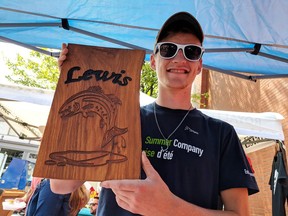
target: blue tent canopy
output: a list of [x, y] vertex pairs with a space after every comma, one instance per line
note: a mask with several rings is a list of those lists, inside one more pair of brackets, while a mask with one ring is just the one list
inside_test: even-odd
[[53, 1], [40, 0], [36, 1], [32, 0], [3, 0], [0, 4], [0, 40], [13, 43], [54, 56], [58, 56], [60, 52], [50, 52], [42, 48], [60, 49], [63, 42], [105, 47], [139, 49], [146, 50], [148, 60], [152, 50], [157, 32], [166, 19], [174, 13], [181, 11], [187, 11], [194, 15], [202, 25], [205, 36], [204, 46], [206, 51], [203, 57], [204, 68], [252, 80], [268, 78], [288, 77], [288, 30], [287, 26], [288, 14], [288, 0], [269, 0], [265, 1], [245, 0], [241, 1], [235, 0], [196, 0], [192, 1], [182, 0], [165, 0], [157, 1], [147, 0], [143, 1], [127, 0], [83, 0], [75, 1], [69, 0]]

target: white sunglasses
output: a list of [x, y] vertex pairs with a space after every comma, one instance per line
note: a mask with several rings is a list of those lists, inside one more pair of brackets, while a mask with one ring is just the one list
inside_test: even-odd
[[173, 43], [174, 42], [161, 42], [156, 44], [154, 54], [155, 54], [159, 51], [161, 57], [165, 59], [170, 59], [176, 56], [180, 48], [181, 49], [182, 49], [184, 56], [188, 61], [196, 61], [200, 60], [205, 50], [203, 47], [195, 44], [185, 44], [185, 45]]

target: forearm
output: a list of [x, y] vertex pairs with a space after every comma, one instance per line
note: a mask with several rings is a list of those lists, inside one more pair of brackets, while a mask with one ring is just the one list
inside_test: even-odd
[[169, 208], [166, 208], [166, 212], [162, 215], [166, 215], [170, 213], [168, 212], [174, 212], [172, 213], [178, 216], [223, 216], [236, 216], [240, 215], [233, 211], [229, 211], [213, 210], [203, 208], [187, 202], [175, 196], [174, 199], [174, 203], [172, 206], [171, 204]]
[[[174, 205], [170, 204], [168, 209], [167, 210], [171, 212], [175, 212], [175, 215], [180, 216], [197, 216], [203, 216], [201, 215], [210, 216], [214, 215], [221, 216], [249, 216], [248, 192], [246, 188], [231, 188], [233, 189], [228, 189], [221, 192], [221, 196], [225, 206], [224, 211], [220, 210], [213, 210], [202, 208], [200, 207], [187, 202], [174, 195], [171, 198], [172, 202], [175, 203]], [[175, 209], [173, 209], [173, 206], [175, 206]]]
[[21, 198], [23, 199], [26, 204], [32, 195], [35, 189], [31, 189], [30, 187], [29, 191]]
[[82, 185], [85, 181], [74, 180], [70, 180], [54, 179], [50, 179], [50, 186], [53, 193], [62, 194], [66, 194], [70, 193], [74, 191]]
[[31, 196], [34, 190], [30, 188], [24, 196], [19, 198], [15, 198], [15, 201], [20, 202], [25, 202], [27, 205], [27, 203]]

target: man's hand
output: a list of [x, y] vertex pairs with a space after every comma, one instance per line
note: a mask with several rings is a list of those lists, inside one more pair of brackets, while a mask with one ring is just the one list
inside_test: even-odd
[[222, 198], [225, 205], [225, 211], [206, 209], [187, 202], [171, 193], [168, 187], [150, 163], [144, 152], [142, 154], [142, 165], [147, 177], [145, 180], [115, 180], [105, 181], [101, 183], [101, 186], [105, 188], [111, 188], [116, 196], [116, 200], [119, 206], [135, 214], [138, 214], [146, 216], [165, 216], [169, 215], [186, 216], [225, 216], [243, 216], [249, 216], [248, 199], [248, 193], [246, 188], [234, 188], [223, 191], [221, 193]]
[[61, 52], [59, 57], [58, 60], [58, 66], [60, 70], [63, 63], [66, 59], [66, 56], [68, 52], [67, 44], [63, 43], [62, 46]]
[[147, 177], [146, 179], [142, 180], [111, 180], [102, 182], [101, 186], [105, 188], [111, 188], [116, 196], [116, 200], [119, 206], [135, 214], [139, 214], [147, 216], [158, 215], [156, 216], [165, 215], [169, 215], [167, 207], [172, 206], [176, 203], [174, 202], [175, 196], [171, 193], [168, 187], [164, 182], [156, 171], [152, 166], [144, 151], [142, 154], [142, 165]]

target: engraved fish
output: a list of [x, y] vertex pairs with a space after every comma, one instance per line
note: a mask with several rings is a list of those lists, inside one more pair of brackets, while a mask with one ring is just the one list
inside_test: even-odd
[[127, 157], [123, 155], [117, 153], [113, 153], [106, 151], [81, 151], [69, 150], [67, 151], [54, 152], [49, 155], [50, 159], [45, 161], [46, 166], [47, 165], [51, 165], [64, 166], [68, 165], [86, 167], [91, 167], [102, 166], [106, 165], [110, 163], [119, 163], [123, 162], [127, 160]]
[[115, 121], [117, 116], [118, 106], [122, 104], [119, 98], [112, 94], [105, 94], [100, 86], [93, 86], [85, 90], [75, 94], [68, 98], [64, 104], [60, 107], [59, 112], [61, 118], [68, 118], [73, 116], [79, 114], [86, 118], [95, 116], [96, 113], [100, 118], [100, 128], [104, 128], [106, 126], [107, 129], [104, 135], [102, 143], [102, 147], [106, 146], [113, 138], [113, 137], [121, 135], [127, 132], [129, 128], [119, 128], [115, 126]]

